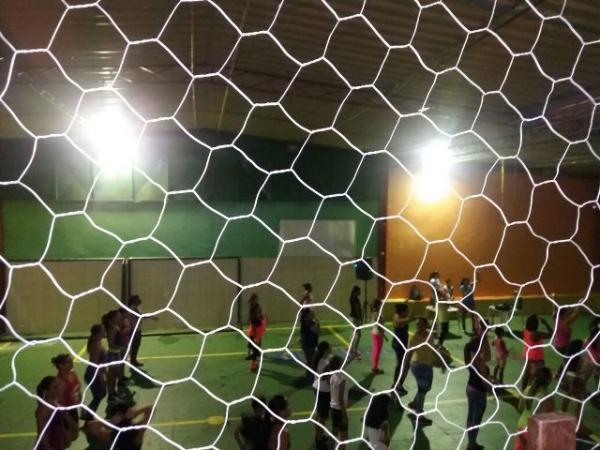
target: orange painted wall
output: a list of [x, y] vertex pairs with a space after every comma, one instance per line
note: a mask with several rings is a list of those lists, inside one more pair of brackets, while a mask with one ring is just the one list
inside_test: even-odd
[[[600, 264], [600, 212], [591, 202], [598, 196], [598, 180], [560, 176], [555, 183], [539, 178], [535, 187], [524, 168], [518, 166], [505, 171], [504, 192], [501, 196], [501, 179], [499, 171], [495, 170], [486, 178], [484, 169], [456, 168], [452, 183], [454, 193], [439, 201], [427, 204], [420, 201], [410, 192], [411, 178], [401, 170], [391, 170], [388, 176], [388, 216], [398, 216], [387, 220], [386, 261], [386, 276], [395, 283], [401, 283], [392, 289], [391, 298], [406, 297], [413, 279], [426, 280], [432, 271], [439, 270], [443, 279], [451, 278], [456, 288], [462, 277], [478, 278], [476, 295], [481, 296], [511, 295], [520, 285], [524, 285], [523, 295], [537, 295], [545, 292], [583, 297], [588, 290], [600, 291], [598, 283], [593, 284], [591, 264]], [[561, 194], [559, 189], [579, 206], [570, 204]], [[425, 284], [423, 289], [427, 297], [430, 291]], [[600, 278], [600, 271], [596, 271], [595, 278]], [[571, 238], [573, 242], [560, 242]]]

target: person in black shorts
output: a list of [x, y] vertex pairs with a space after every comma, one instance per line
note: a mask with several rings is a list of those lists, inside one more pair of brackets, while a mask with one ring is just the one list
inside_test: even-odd
[[[347, 412], [348, 400], [349, 382], [343, 371], [341, 371], [344, 362], [342, 358], [336, 355], [332, 357], [327, 371], [333, 372], [329, 379], [331, 395], [331, 399], [330, 403], [332, 420], [332, 433], [338, 441], [345, 441], [348, 437], [348, 417]], [[337, 448], [341, 450], [345, 450], [346, 445], [339, 445]], [[337, 444], [335, 441], [329, 443]], [[331, 448], [336, 448], [334, 444]]]
[[[349, 301], [350, 305], [350, 317], [353, 324], [356, 327], [360, 327], [363, 323], [363, 311], [360, 299], [361, 290], [359, 286], [354, 286], [351, 292]], [[358, 351], [358, 347], [361, 337], [361, 332], [360, 328], [356, 328], [354, 332], [353, 338], [349, 349], [350, 357], [354, 359], [360, 359], [360, 352]]]
[[[317, 319], [313, 310], [309, 308], [306, 308], [301, 311], [301, 320], [300, 331], [302, 348], [306, 359], [306, 363], [307, 367], [311, 367], [314, 361], [315, 354], [319, 340], [320, 330], [320, 325], [318, 319]], [[306, 377], [312, 382], [313, 373], [307, 369], [305, 373]]]
[[[326, 450], [328, 447], [328, 438], [324, 435], [322, 427], [326, 422], [329, 416], [330, 410], [330, 404], [331, 398], [329, 381], [328, 377], [315, 377], [313, 385], [317, 395], [317, 419], [318, 424], [315, 425], [315, 446], [317, 450]], [[323, 341], [318, 344], [317, 352], [314, 358], [312, 368], [319, 375], [325, 372], [329, 364], [329, 359], [332, 350], [330, 345], [327, 341]]]
[[408, 373], [409, 366], [408, 361], [404, 364], [404, 358], [408, 344], [409, 334], [408, 329], [411, 318], [409, 315], [409, 309], [407, 303], [396, 304], [396, 310], [393, 318], [394, 334], [394, 338], [392, 341], [392, 347], [396, 356], [396, 364], [392, 387], [401, 396], [408, 394], [404, 387], [404, 382]]

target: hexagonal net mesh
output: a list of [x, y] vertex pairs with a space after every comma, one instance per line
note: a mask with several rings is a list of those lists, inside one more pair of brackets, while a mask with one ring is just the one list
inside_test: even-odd
[[[247, 5], [241, 20], [216, 0], [179, 0], [168, 5], [168, 15], [153, 17], [159, 31], [144, 37], [143, 26], [128, 29], [115, 16], [118, 10], [101, 1], [71, 5], [67, 0], [47, 45], [15, 44], [8, 33], [0, 32], [0, 41], [5, 47], [6, 76], [0, 91], [0, 103], [32, 144], [31, 158], [18, 177], [0, 183], [1, 187], [24, 188], [51, 217], [51, 238], [60, 219], [80, 215], [99, 233], [118, 243], [102, 280], [127, 246], [148, 242], [160, 246], [184, 272], [208, 264], [243, 293], [267, 283], [299, 307], [292, 329], [307, 317], [308, 309], [326, 308], [343, 318], [355, 341], [359, 330], [395, 340], [399, 347], [410, 346], [413, 364], [432, 358], [441, 371], [434, 377], [442, 392], [425, 405], [401, 399], [397, 383], [376, 392], [364, 387], [346, 368], [357, 363], [355, 349], [343, 337], [342, 366], [330, 371], [310, 365], [292, 349], [292, 335], [282, 348], [264, 349], [251, 344], [262, 359], [277, 351], [308, 370], [322, 383], [339, 383], [339, 372], [375, 406], [379, 393], [386, 393], [415, 416], [416, 423], [436, 412], [443, 424], [462, 432], [458, 445], [465, 446], [474, 430], [501, 427], [505, 438], [496, 448], [507, 448], [527, 430], [503, 421], [498, 415], [503, 398], [515, 398], [521, 409], [541, 410], [551, 398], [567, 399], [578, 405], [578, 426], [598, 390], [597, 384], [588, 392], [600, 367], [594, 332], [574, 351], [556, 343], [564, 329], [560, 321], [577, 310], [597, 319], [600, 315], [590, 304], [598, 258], [581, 239], [584, 217], [598, 215], [598, 189], [590, 196], [573, 195], [561, 181], [562, 173], [579, 157], [593, 166], [600, 158], [593, 144], [598, 86], [577, 76], [587, 54], [598, 50], [600, 39], [591, 39], [568, 20], [566, 1], [550, 13], [529, 0], [519, 6], [537, 23], [524, 46], [507, 40], [497, 18], [510, 22], [502, 2], [488, 2], [486, 22], [477, 26], [468, 14], [458, 15], [449, 2], [408, 1], [414, 12], [411, 26], [384, 21], [374, 2], [357, 2], [352, 6], [321, 0], [302, 6], [284, 1], [266, 6], [274, 11], [269, 20], [249, 32], [244, 24], [247, 8], [261, 9], [262, 5]], [[506, 315], [494, 326], [473, 305], [463, 302], [459, 306], [474, 319], [475, 336], [464, 352], [470, 362], [451, 355], [434, 337], [435, 325], [413, 336], [408, 345], [380, 320], [384, 310], [376, 307], [371, 321], [353, 320], [328, 302], [334, 286], [329, 287], [323, 301], [303, 304], [274, 280], [243, 284], [220, 269], [215, 254], [227, 228], [239, 220], [254, 219], [280, 244], [277, 261], [284, 257], [284, 247], [308, 241], [342, 269], [366, 261], [366, 243], [358, 257], [344, 258], [314, 238], [319, 212], [300, 236], [281, 236], [258, 214], [259, 198], [272, 178], [287, 174], [322, 205], [331, 200], [344, 200], [371, 223], [369, 236], [383, 224], [402, 227], [424, 246], [411, 272], [398, 276], [394, 264], [401, 264], [402, 252], [385, 247], [399, 258], [384, 269], [368, 266], [385, 288], [383, 301], [391, 303], [406, 288], [421, 282], [432, 292], [432, 325], [446, 323], [452, 295], [435, 274], [426, 278], [422, 274], [439, 245], [448, 245], [475, 282], [461, 285], [465, 299], [473, 294], [486, 270], [520, 298], [533, 286], [540, 286], [543, 298], [559, 311], [546, 342], [517, 334], [509, 326], [521, 311], [519, 301], [493, 309]], [[123, 237], [88, 212], [96, 187], [120, 165], [127, 166], [163, 198], [161, 212], [144, 236]], [[57, 212], [28, 182], [26, 177], [45, 141], [62, 138], [96, 168], [80, 210]], [[207, 152], [207, 161], [190, 188], [168, 189], [153, 169], [138, 162], [132, 150], [140, 145], [148, 129], [170, 123]], [[157, 232], [170, 198], [188, 194], [221, 220], [210, 258], [199, 262], [182, 259]], [[486, 332], [504, 327], [519, 346], [532, 344], [531, 352], [542, 349], [558, 354], [565, 362], [553, 370], [558, 380], [532, 392], [520, 384], [532, 369], [524, 363], [514, 384], [503, 384], [486, 372], [485, 355], [491, 351]], [[197, 190], [223, 150], [236, 152], [244, 165], [263, 178], [249, 211], [239, 214], [220, 211]], [[66, 119], [41, 123], [20, 113], [12, 85], [19, 76], [35, 91], [36, 87], [20, 67], [33, 57], [53, 67], [64, 88], [64, 100], [40, 91]], [[117, 70], [101, 85], [81, 71], [76, 77], [64, 68], [69, 62], [55, 56], [85, 37], [86, 27], [94, 25], [92, 16], [106, 21], [105, 33], [123, 44], [121, 52], [106, 51], [106, 58]], [[180, 113], [190, 101], [213, 104], [207, 84], [219, 85], [243, 118], [229, 143], [197, 133]], [[270, 157], [246, 149], [241, 140], [260, 114], [279, 116], [283, 138], [302, 136], [302, 143], [284, 165], [271, 164]], [[481, 418], [458, 423], [445, 407], [443, 397], [454, 375], [467, 373], [467, 367], [496, 408]], [[313, 180], [328, 177], [331, 166], [303, 166], [303, 153], [323, 134], [349, 150], [356, 165], [340, 190], [322, 188]], [[382, 157], [388, 165], [390, 189], [405, 190], [401, 196], [390, 190], [385, 212], [377, 214], [363, 208], [351, 189], [369, 160]], [[555, 264], [553, 250], [566, 245], [576, 257], [583, 287], [576, 300], [559, 302], [543, 281], [548, 266]], [[173, 23], [194, 4], [206, 19], [189, 44], [218, 47], [212, 61], [185, 59], [174, 51]], [[9, 287], [15, 270], [39, 266], [62, 294], [70, 299], [65, 325], [79, 298], [100, 289], [135, 316], [139, 314], [101, 285], [74, 296], [66, 290], [44, 262], [52, 243], [49, 237], [39, 260], [22, 264], [0, 255], [8, 274]], [[470, 233], [486, 233], [485, 226], [497, 227], [497, 244], [487, 260], [476, 255], [477, 236], [461, 238], [462, 219], [484, 208], [497, 219], [497, 225], [478, 223]], [[421, 224], [444, 219], [444, 215], [406, 214], [418, 202], [434, 201], [449, 191], [457, 213], [444, 237], [429, 233]], [[452, 151], [462, 147], [462, 162], [481, 161], [482, 188], [468, 191], [441, 180], [452, 165]], [[171, 72], [156, 89], [168, 89], [160, 99], [124, 75], [126, 66], [133, 66], [140, 77], [161, 75], [142, 65], [144, 51], [151, 47], [157, 64]], [[542, 177], [531, 168], [526, 151], [531, 127], [541, 131], [556, 149]], [[501, 172], [502, 189], [511, 189], [511, 179], [505, 180], [505, 166], [515, 167], [521, 176], [512, 189], [529, 188], [523, 213], [517, 214], [489, 187]], [[371, 448], [388, 448], [365, 415], [361, 430], [351, 430], [350, 437], [323, 428], [323, 434], [340, 446], [361, 442]], [[234, 323], [235, 309], [231, 304], [228, 325], [205, 330], [191, 324], [171, 304], [181, 280], [165, 308], [143, 314], [147, 318], [166, 311], [177, 317], [186, 328], [205, 339], [227, 329], [236, 329], [250, 344], [251, 338]], [[167, 383], [152, 379], [161, 389], [190, 380], [228, 410], [256, 394], [263, 365], [259, 363], [251, 395], [227, 401], [190, 376]], [[572, 226], [565, 232], [548, 232], [548, 215], [540, 226], [535, 209], [555, 207], [572, 215]], [[319, 38], [323, 44], [316, 52], [294, 39], [293, 7], [305, 8], [306, 40]], [[572, 43], [572, 52], [555, 58], [540, 50], [549, 31]], [[71, 349], [62, 333], [47, 339], [27, 339], [5, 315], [0, 318], [25, 348], [59, 340]], [[316, 401], [308, 418], [294, 419], [260, 401], [283, 424], [313, 423], [318, 426]], [[455, 45], [434, 56], [428, 49], [448, 31], [462, 36]], [[290, 100], [320, 81], [318, 95], [328, 101], [315, 107], [310, 98], [300, 105]], [[512, 256], [540, 259], [533, 275], [521, 277]], [[141, 427], [149, 429], [167, 445], [185, 449], [149, 421]], [[418, 146], [411, 135], [411, 128], [426, 129], [428, 145]], [[61, 31], [68, 21], [75, 21], [81, 37], [74, 39]], [[409, 148], [424, 161], [421, 171], [399, 148]], [[285, 425], [276, 434], [278, 448], [289, 448]], [[250, 87], [238, 67], [252, 65], [254, 85]], [[112, 110], [98, 116], [95, 102], [108, 99]], [[410, 448], [422, 447], [418, 425], [411, 434]], [[473, 53], [474, 44], [484, 40], [490, 56]], [[531, 90], [542, 89], [541, 103], [527, 103]], [[273, 90], [259, 90], [262, 75], [278, 86]], [[426, 392], [427, 377], [416, 370], [418, 389]], [[215, 439], [201, 448], [215, 448], [227, 428], [224, 424]], [[329, 27], [312, 32], [310, 20], [328, 23]], [[15, 377], [1, 389], [18, 386], [34, 397]], [[202, 34], [208, 26], [224, 30], [209, 37]], [[54, 412], [66, 409], [37, 398]], [[125, 432], [107, 420], [96, 415], [107, 427]], [[399, 99], [396, 94], [409, 86], [411, 93]], [[97, 366], [73, 351], [73, 356], [93, 367]], [[408, 356], [403, 358], [399, 371], [409, 368]], [[231, 119], [220, 115], [216, 128]], [[35, 446], [50, 429], [50, 419]], [[201, 363], [203, 349], [197, 355], [196, 366]], [[586, 436], [581, 444], [595, 445]], [[476, 66], [489, 68], [483, 76]]]

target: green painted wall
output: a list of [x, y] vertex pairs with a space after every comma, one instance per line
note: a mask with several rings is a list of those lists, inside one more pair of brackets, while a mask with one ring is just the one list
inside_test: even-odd
[[[60, 216], [53, 221], [52, 215], [35, 200], [5, 200], [2, 204], [4, 257], [10, 261], [39, 259], [48, 245], [47, 259], [113, 258], [122, 246], [116, 236], [123, 240], [143, 239], [151, 235], [169, 247], [180, 257], [204, 258], [212, 255], [218, 238], [227, 220], [188, 195], [168, 201], [161, 216], [162, 202], [132, 202], [114, 203], [98, 202], [90, 204], [88, 211], [89, 218], [82, 214]], [[357, 250], [367, 246], [365, 256], [373, 256], [377, 254], [376, 234], [367, 241], [372, 222], [368, 216], [362, 214], [347, 201], [331, 200], [325, 202], [319, 211], [319, 202], [299, 202], [269, 201], [259, 202], [253, 216], [262, 219], [266, 227], [254, 218], [230, 220], [217, 244], [215, 256], [224, 257], [275, 257], [280, 243], [266, 228], [277, 234], [280, 219], [356, 220]], [[170, 257], [168, 251], [158, 243], [147, 239], [140, 242], [128, 244], [119, 255], [125, 257]], [[211, 202], [211, 207], [230, 217], [247, 214], [251, 209], [252, 204], [240, 202], [220, 202]], [[47, 204], [55, 213], [74, 211], [82, 207], [80, 203], [64, 203], [55, 202]], [[378, 206], [376, 202], [361, 202], [361, 207], [377, 216]], [[96, 229], [90, 219], [103, 230]]]

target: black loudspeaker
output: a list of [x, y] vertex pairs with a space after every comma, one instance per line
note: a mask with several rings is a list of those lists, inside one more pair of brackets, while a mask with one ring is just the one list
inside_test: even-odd
[[369, 280], [373, 278], [373, 273], [370, 267], [372, 263], [372, 258], [365, 258], [366, 263], [361, 260], [354, 264], [355, 268], [356, 278], [360, 280]]

